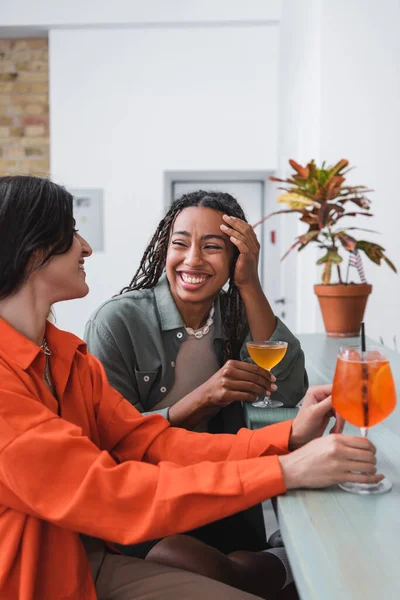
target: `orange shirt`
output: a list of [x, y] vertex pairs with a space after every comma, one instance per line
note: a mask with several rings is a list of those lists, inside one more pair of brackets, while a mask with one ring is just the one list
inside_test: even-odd
[[287, 453], [291, 421], [253, 432], [243, 429], [236, 436], [200, 434], [173, 427], [160, 415], [143, 416], [109, 385], [100, 362], [86, 351], [86, 345], [75, 336], [47, 324], [46, 336], [51, 352], [51, 368], [60, 408], [60, 418], [57, 402], [43, 382], [45, 355], [37, 346], [0, 318], [0, 598], [8, 600], [95, 600], [96, 596], [88, 562], [78, 532], [123, 544], [130, 544], [189, 530], [246, 508], [267, 498], [286, 491], [277, 454]]

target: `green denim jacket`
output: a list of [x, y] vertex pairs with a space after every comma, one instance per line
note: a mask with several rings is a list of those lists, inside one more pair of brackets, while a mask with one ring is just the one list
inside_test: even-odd
[[[105, 368], [110, 384], [115, 388], [142, 413], [152, 412], [152, 408], [171, 390], [174, 382], [174, 369], [177, 355], [181, 344], [187, 336], [181, 316], [170, 293], [168, 281], [164, 273], [154, 288], [129, 292], [111, 299], [102, 304], [93, 314], [86, 325], [84, 336], [90, 352], [99, 358]], [[303, 396], [308, 386], [308, 381], [304, 361], [304, 355], [298, 340], [278, 318], [277, 326], [270, 339], [288, 341], [288, 349], [284, 358], [272, 371], [277, 378], [278, 391], [272, 396], [282, 400], [286, 406], [295, 406]], [[219, 364], [223, 366], [223, 337], [220, 304], [218, 297], [215, 306], [213, 343]], [[245, 342], [251, 339], [250, 331], [235, 359], [251, 361], [248, 355]], [[168, 419], [168, 408], [155, 411]]]

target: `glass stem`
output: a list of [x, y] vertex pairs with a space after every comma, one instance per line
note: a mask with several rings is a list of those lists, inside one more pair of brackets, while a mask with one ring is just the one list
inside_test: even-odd
[[368, 436], [368, 428], [366, 427], [360, 427], [361, 435], [362, 438], [367, 438]]

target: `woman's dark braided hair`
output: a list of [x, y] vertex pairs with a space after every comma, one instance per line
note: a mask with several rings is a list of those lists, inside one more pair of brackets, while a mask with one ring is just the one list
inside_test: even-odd
[[[139, 267], [129, 285], [123, 288], [120, 293], [136, 290], [153, 288], [157, 283], [165, 268], [168, 246], [173, 224], [178, 213], [189, 207], [201, 207], [210, 208], [225, 214], [239, 218], [246, 221], [244, 212], [234, 197], [227, 193], [199, 190], [184, 195], [173, 202], [165, 216], [160, 222], [142, 257]], [[234, 271], [239, 252], [234, 245], [234, 254], [230, 269], [228, 290], [221, 297], [221, 312], [224, 336], [224, 357], [225, 361], [235, 356], [236, 352], [242, 345], [245, 335], [247, 324], [244, 307], [239, 291], [234, 282]]]

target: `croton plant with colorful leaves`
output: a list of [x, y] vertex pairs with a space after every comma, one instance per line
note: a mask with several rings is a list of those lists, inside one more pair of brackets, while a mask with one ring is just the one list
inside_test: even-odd
[[274, 215], [286, 213], [298, 213], [301, 221], [308, 225], [308, 231], [296, 238], [293, 244], [283, 256], [282, 260], [295, 248], [300, 251], [313, 242], [326, 251], [316, 264], [323, 265], [322, 284], [330, 284], [332, 275], [332, 268], [336, 265], [339, 283], [348, 283], [348, 268], [346, 281], [343, 281], [341, 270], [343, 259], [340, 255], [340, 249], [347, 251], [352, 259], [351, 264], [361, 264], [360, 250], [373, 262], [379, 265], [383, 259], [393, 271], [397, 272], [396, 268], [384, 253], [385, 249], [378, 244], [354, 238], [349, 232], [355, 230], [376, 233], [375, 231], [359, 227], [340, 226], [343, 218], [360, 216], [371, 217], [370, 201], [366, 196], [371, 190], [362, 185], [352, 186], [345, 185], [345, 176], [348, 171], [349, 162], [343, 159], [333, 166], [326, 166], [325, 161], [319, 169], [313, 160], [304, 167], [292, 160], [288, 160], [295, 173], [285, 180], [270, 176], [270, 180], [286, 184], [286, 186], [279, 188], [285, 191], [277, 198], [277, 202], [288, 205], [287, 209], [276, 211], [264, 218], [261, 222]]

